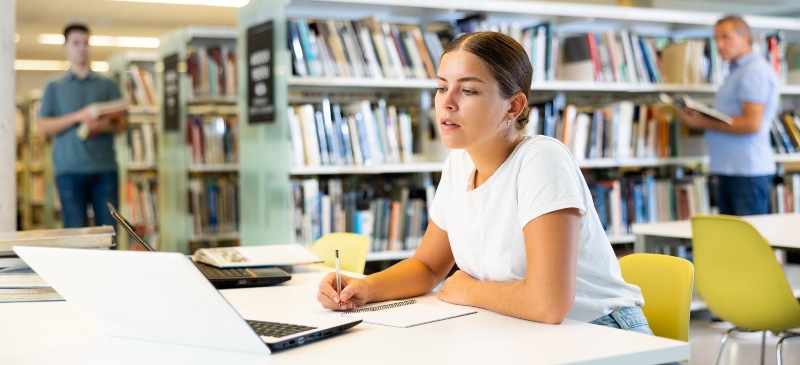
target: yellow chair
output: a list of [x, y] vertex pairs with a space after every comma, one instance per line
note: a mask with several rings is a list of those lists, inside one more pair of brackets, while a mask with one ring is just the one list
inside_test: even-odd
[[[777, 346], [777, 355], [778, 365], [782, 364], [782, 345], [785, 340], [800, 339], [800, 333], [787, 332], [790, 329], [800, 327], [800, 305], [794, 296], [786, 278], [769, 244], [751, 224], [738, 217], [722, 215], [702, 215], [692, 217], [693, 256], [696, 267], [696, 286], [698, 294], [706, 303], [710, 311], [722, 319], [736, 326], [725, 333], [721, 340], [714, 363], [718, 364], [730, 333], [738, 331], [771, 331], [780, 337]], [[766, 332], [762, 333], [762, 365], [764, 361], [765, 339]]]
[[688, 342], [690, 315], [690, 306], [694, 275], [694, 267], [691, 262], [681, 258], [658, 254], [636, 253], [619, 258], [619, 262], [624, 280], [641, 288], [645, 303], [642, 309], [650, 327], [656, 336], [664, 337]]
[[366, 261], [367, 253], [369, 249], [369, 238], [365, 236], [353, 233], [336, 232], [328, 234], [317, 240], [311, 247], [310, 251], [320, 258], [324, 260], [324, 265], [331, 267], [335, 267], [335, 263], [334, 250], [339, 249], [340, 265], [341, 270], [353, 272], [354, 273], [363, 274]]

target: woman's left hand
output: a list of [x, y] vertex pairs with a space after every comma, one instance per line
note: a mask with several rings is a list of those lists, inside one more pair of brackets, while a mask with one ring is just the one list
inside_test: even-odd
[[451, 277], [447, 278], [437, 294], [437, 298], [449, 303], [463, 305], [469, 305], [468, 300], [469, 293], [474, 286], [474, 284], [479, 281], [466, 273], [458, 269]]

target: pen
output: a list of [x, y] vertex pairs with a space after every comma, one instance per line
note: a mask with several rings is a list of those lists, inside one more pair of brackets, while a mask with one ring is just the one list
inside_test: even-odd
[[335, 269], [336, 273], [337, 291], [337, 295], [339, 298], [339, 307], [341, 308], [342, 304], [340, 295], [341, 291], [341, 285], [340, 268], [339, 253], [339, 249], [335, 250]]

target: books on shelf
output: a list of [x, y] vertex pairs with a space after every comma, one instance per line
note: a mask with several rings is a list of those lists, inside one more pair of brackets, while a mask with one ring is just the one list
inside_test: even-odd
[[333, 232], [352, 232], [370, 237], [371, 244], [370, 250], [374, 252], [412, 250], [418, 246], [427, 227], [428, 218], [427, 207], [433, 195], [434, 185], [429, 180], [418, 183], [396, 179], [390, 191], [380, 192], [386, 188], [386, 182], [365, 180], [358, 184], [344, 183], [340, 178], [331, 178], [321, 182], [315, 179], [292, 180], [292, 221], [295, 242], [309, 245], [324, 235]]
[[238, 232], [239, 222], [239, 196], [238, 179], [233, 176], [223, 176], [195, 177], [189, 178], [189, 209], [192, 220], [193, 231], [194, 235], [203, 235]]
[[278, 244], [276, 245], [250, 246], [230, 247], [208, 248], [198, 249], [193, 256], [193, 260], [222, 268], [249, 267], [268, 266], [286, 266], [319, 263], [324, 261], [313, 254], [306, 248], [298, 244]]
[[238, 118], [234, 115], [223, 115], [206, 114], [202, 115], [189, 115], [187, 122], [187, 140], [190, 147], [191, 159], [191, 163], [196, 165], [209, 164], [229, 164], [238, 162]]
[[699, 112], [711, 119], [731, 125], [733, 123], [731, 117], [724, 114], [695, 100], [686, 94], [678, 94], [671, 96], [660, 92], [659, 97], [664, 104], [682, 111], [689, 109]]
[[125, 86], [128, 92], [129, 102], [132, 105], [148, 107], [154, 107], [158, 105], [153, 73], [149, 70], [134, 63], [131, 63], [128, 67], [128, 81]]
[[186, 62], [187, 66], [187, 73], [190, 79], [191, 91], [190, 98], [205, 97], [234, 97], [237, 93], [237, 80], [236, 51], [232, 49], [226, 44], [220, 44], [213, 46], [201, 46], [195, 47], [191, 50]]
[[0, 232], [0, 256], [4, 256], [13, 255], [12, 247], [16, 245], [27, 246], [65, 247], [76, 248], [109, 248], [115, 246], [115, 229], [111, 226], [100, 226], [98, 227], [72, 228], [37, 230], [9, 232]]
[[367, 100], [342, 105], [323, 99], [320, 104], [305, 104], [288, 107], [293, 166], [371, 166], [384, 164], [411, 163], [414, 147], [413, 122], [409, 109], [387, 104], [385, 100], [379, 99], [375, 104]]

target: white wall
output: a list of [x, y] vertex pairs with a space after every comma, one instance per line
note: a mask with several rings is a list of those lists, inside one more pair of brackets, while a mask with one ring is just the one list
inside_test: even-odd
[[[13, 64], [16, 53], [16, 48], [14, 39], [16, 23], [15, 17], [3, 16], [0, 22], [0, 231], [11, 231], [16, 230], [16, 139], [15, 88], [15, 75]], [[16, 0], [0, 1], [0, 14], [15, 14]]]

